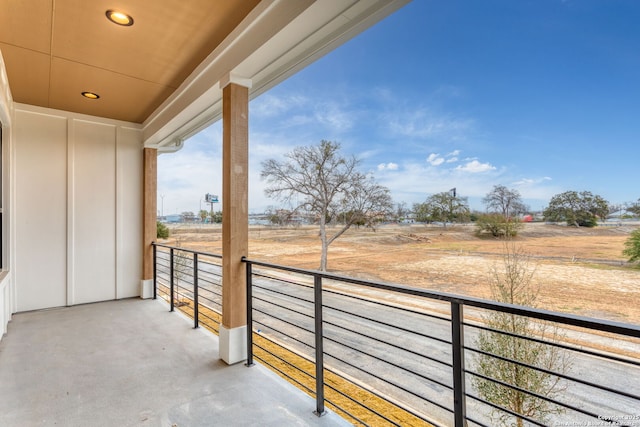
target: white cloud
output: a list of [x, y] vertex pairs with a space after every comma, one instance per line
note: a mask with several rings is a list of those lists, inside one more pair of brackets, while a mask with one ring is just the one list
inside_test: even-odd
[[438, 113], [426, 108], [415, 108], [408, 111], [395, 110], [382, 115], [381, 122], [387, 125], [391, 134], [403, 137], [422, 139], [459, 140], [466, 139], [467, 134], [473, 130], [474, 125], [474, 121], [469, 119], [453, 117], [449, 115]]
[[400, 163], [399, 168], [403, 173], [384, 173], [376, 176], [376, 181], [390, 189], [393, 199], [398, 202], [405, 202], [409, 205], [419, 202], [423, 202], [430, 195], [442, 192], [457, 187], [459, 196], [469, 197], [471, 206], [478, 209], [482, 208], [481, 200], [492, 187], [503, 172], [499, 171], [483, 174], [460, 173], [455, 167], [432, 167], [427, 163], [410, 162]]
[[398, 164], [391, 162], [386, 164], [384, 163], [379, 164], [377, 168], [378, 168], [379, 171], [388, 170], [397, 170], [398, 168]]
[[445, 160], [444, 158], [440, 157], [440, 155], [435, 153], [431, 153], [427, 158], [426, 161], [432, 165], [433, 166], [437, 166], [442, 164]]
[[529, 186], [537, 184], [540, 184], [552, 180], [552, 178], [545, 176], [546, 177], [536, 178], [523, 178], [517, 181], [513, 182], [514, 187], [515, 186]]
[[446, 163], [454, 163], [458, 161], [459, 160], [457, 156], [461, 153], [461, 152], [462, 151], [457, 149], [447, 154], [446, 155]]
[[306, 97], [297, 94], [291, 95], [276, 96], [268, 93], [265, 93], [250, 103], [250, 113], [252, 118], [260, 119], [263, 118], [270, 118], [279, 115], [285, 114], [292, 110], [298, 110], [310, 102]]
[[472, 173], [480, 173], [495, 170], [497, 169], [489, 163], [482, 163], [476, 160], [472, 160], [464, 165], [456, 166], [456, 170]]
[[353, 114], [347, 110], [340, 104], [333, 102], [325, 102], [317, 104], [314, 110], [314, 117], [317, 123], [321, 124], [335, 132], [343, 132], [353, 127]]

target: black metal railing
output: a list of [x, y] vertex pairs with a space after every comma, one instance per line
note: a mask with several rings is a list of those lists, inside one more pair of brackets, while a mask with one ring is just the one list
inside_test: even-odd
[[[509, 425], [640, 425], [640, 327], [395, 285], [375, 282], [245, 259], [249, 293], [248, 314], [255, 334], [249, 334], [249, 360], [255, 357], [277, 369], [316, 397], [316, 413], [323, 413], [325, 402], [356, 423], [367, 425], [419, 425], [492, 426], [502, 422]], [[495, 316], [507, 320], [507, 324], [528, 325], [525, 329], [500, 328]], [[264, 343], [278, 344], [295, 356], [284, 356]], [[499, 375], [487, 374], [486, 366], [497, 367]], [[300, 369], [301, 360], [311, 365]], [[485, 344], [494, 340], [494, 350]]]
[[[247, 365], [252, 365], [255, 358], [316, 398], [316, 414], [322, 415], [326, 404], [356, 425], [377, 425], [492, 426], [504, 421], [505, 425], [640, 425], [640, 327], [631, 325], [470, 298], [244, 259], [247, 277], [247, 322], [252, 332], [247, 335], [248, 354]], [[156, 243], [154, 276], [157, 294], [170, 304], [170, 310], [178, 309], [193, 317], [195, 328], [201, 323], [217, 333], [221, 317], [221, 256]], [[529, 325], [526, 329], [512, 329], [495, 320], [497, 316], [508, 324]], [[481, 369], [485, 365], [499, 367], [498, 373]], [[492, 340], [498, 343], [497, 350], [484, 345]], [[528, 357], [533, 353], [552, 356], [539, 358]]]
[[221, 259], [220, 255], [160, 244], [154, 244], [154, 298], [160, 297], [166, 300], [170, 306], [170, 311], [174, 311], [176, 308], [194, 319], [194, 329], [202, 325], [218, 334], [221, 319], [222, 305], [222, 286], [221, 282], [222, 274]]

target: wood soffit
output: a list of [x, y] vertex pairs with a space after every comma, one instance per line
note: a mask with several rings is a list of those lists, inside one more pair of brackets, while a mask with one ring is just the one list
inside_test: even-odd
[[[139, 0], [133, 2], [94, 0], [3, 0], [0, 9], [0, 45], [14, 101], [33, 105], [138, 123], [142, 123], [191, 73], [228, 35], [260, 1], [258, 0]], [[116, 25], [106, 19], [105, 12], [109, 9], [118, 9], [131, 15], [136, 23], [128, 28]], [[82, 91], [91, 91], [100, 95], [100, 100], [90, 100], [81, 96]]]

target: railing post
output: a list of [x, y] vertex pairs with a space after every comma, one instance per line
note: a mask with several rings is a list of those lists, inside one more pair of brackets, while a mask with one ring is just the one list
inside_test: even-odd
[[247, 357], [245, 365], [249, 367], [254, 365], [253, 358], [253, 329], [252, 306], [252, 264], [246, 261], [245, 257], [242, 258], [246, 265], [246, 307], [247, 329], [246, 342], [247, 340]]
[[324, 387], [323, 336], [323, 322], [322, 309], [323, 305], [322, 300], [322, 277], [316, 273], [314, 276], [314, 298], [315, 320], [315, 353], [316, 387], [316, 411], [313, 412], [318, 416], [322, 416], [325, 414], [324, 401]]
[[464, 346], [464, 327], [463, 323], [464, 319], [463, 305], [457, 302], [451, 301], [452, 343], [453, 381], [454, 405], [454, 423], [455, 427], [466, 427], [466, 414], [465, 381]]
[[154, 244], [152, 245], [153, 249], [153, 300], [157, 299], [157, 246]]
[[174, 310], [174, 250], [172, 247], [170, 250], [170, 311], [173, 312]]
[[194, 285], [193, 283], [194, 288], [193, 293], [194, 299], [193, 297], [194, 305], [194, 329], [197, 329], [199, 326], [199, 314], [198, 291], [198, 254], [194, 252], [193, 255], [193, 277]]

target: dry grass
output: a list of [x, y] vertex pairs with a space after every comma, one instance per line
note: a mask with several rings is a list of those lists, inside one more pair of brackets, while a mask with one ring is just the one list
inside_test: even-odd
[[[334, 242], [329, 249], [329, 270], [333, 272], [359, 278], [400, 284], [472, 297], [491, 298], [486, 275], [499, 258], [503, 250], [501, 240], [476, 238], [473, 226], [465, 226], [441, 228], [421, 225], [401, 226], [383, 226], [375, 230], [350, 230]], [[629, 299], [640, 295], [640, 269], [627, 265], [622, 253], [624, 242], [637, 226], [605, 227], [586, 229], [533, 223], [525, 225], [515, 241], [535, 258], [537, 266], [536, 278], [540, 284], [539, 306], [549, 310], [628, 323], [640, 324], [640, 304], [628, 304]], [[318, 267], [320, 256], [320, 245], [316, 226], [294, 228], [275, 228], [255, 227], [250, 229], [249, 258], [314, 270]], [[221, 229], [215, 226], [172, 229], [171, 243], [177, 238], [183, 246], [191, 249], [221, 253]]]

